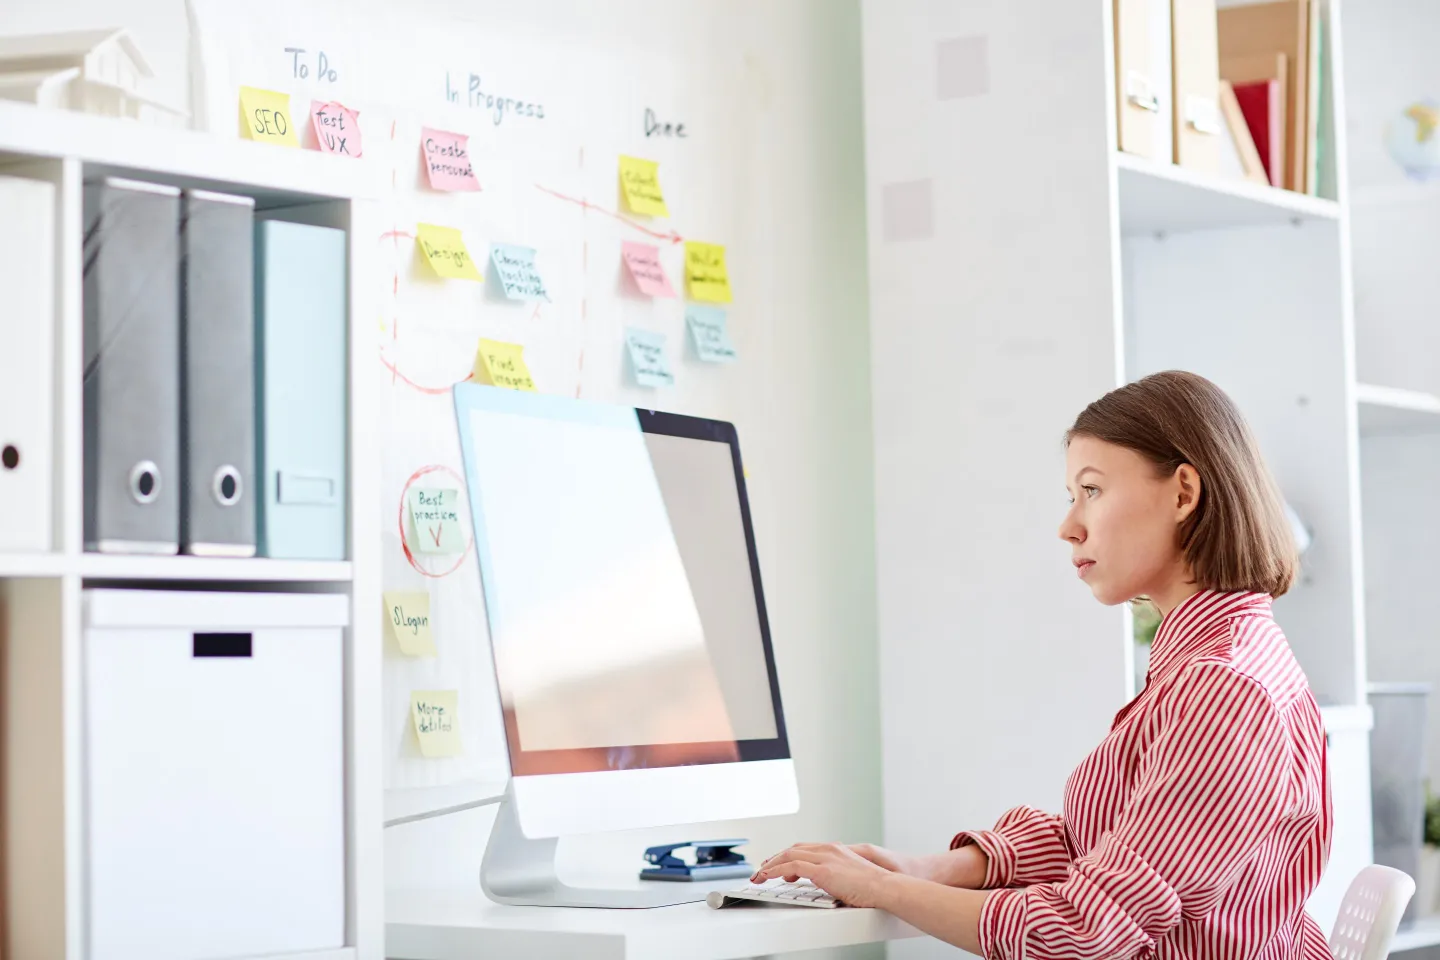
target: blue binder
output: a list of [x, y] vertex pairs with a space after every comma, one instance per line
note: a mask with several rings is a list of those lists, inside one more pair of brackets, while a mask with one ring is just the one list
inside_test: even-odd
[[347, 302], [346, 235], [342, 230], [267, 219], [256, 223], [255, 286], [257, 380], [257, 472], [263, 482], [263, 496], [258, 505], [258, 543], [261, 556], [296, 559], [344, 559], [346, 555], [347, 479]]

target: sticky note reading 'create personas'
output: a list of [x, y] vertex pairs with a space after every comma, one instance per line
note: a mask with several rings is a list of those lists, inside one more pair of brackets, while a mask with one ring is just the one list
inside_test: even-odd
[[354, 111], [335, 101], [327, 102], [311, 101], [311, 123], [317, 139], [318, 148], [322, 152], [357, 158], [362, 156], [361, 132], [358, 123], [358, 111]]
[[671, 298], [675, 297], [675, 292], [659, 261], [659, 249], [655, 246], [629, 241], [622, 241], [622, 255], [633, 279], [641, 291], [649, 296]]
[[732, 299], [725, 258], [725, 246], [687, 241], [685, 245], [685, 275], [688, 294], [691, 299], [708, 302], [727, 303]]
[[694, 305], [686, 307], [686, 320], [697, 355], [702, 360], [712, 362], [732, 362], [738, 357], [728, 334], [725, 312], [719, 308]]
[[415, 657], [433, 657], [437, 655], [431, 628], [429, 594], [425, 592], [384, 592], [386, 619], [392, 634], [403, 653]]
[[299, 142], [290, 115], [290, 96], [284, 93], [242, 86], [240, 90], [240, 114], [241, 134], [248, 139], [299, 148]]
[[530, 392], [538, 392], [523, 356], [523, 345], [480, 339], [473, 369], [473, 379], [484, 384]]
[[623, 156], [619, 158], [622, 191], [628, 208], [633, 213], [649, 216], [669, 217], [658, 177], [658, 162]]
[[432, 189], [442, 191], [477, 191], [481, 189], [471, 161], [467, 135], [424, 127], [421, 134], [422, 159], [425, 164], [429, 184]]
[[498, 243], [492, 245], [491, 258], [502, 284], [506, 297], [517, 300], [537, 300], [548, 299], [548, 295], [535, 263], [536, 250], [530, 248]]
[[673, 385], [674, 378], [664, 351], [665, 339], [663, 334], [635, 328], [627, 328], [626, 339], [632, 371], [637, 385], [645, 387], [664, 387]]
[[459, 491], [454, 489], [437, 489], [413, 487], [408, 490], [407, 499], [415, 537], [413, 544], [420, 552], [430, 554], [455, 554], [466, 550], [466, 541], [462, 530], [458, 511]]
[[436, 691], [412, 691], [411, 698], [412, 721], [422, 755], [428, 758], [452, 757], [461, 755], [462, 749], [460, 738], [458, 714], [458, 690], [440, 690]]
[[481, 281], [483, 277], [466, 248], [461, 231], [455, 228], [422, 223], [417, 225], [417, 240], [427, 261], [440, 277]]

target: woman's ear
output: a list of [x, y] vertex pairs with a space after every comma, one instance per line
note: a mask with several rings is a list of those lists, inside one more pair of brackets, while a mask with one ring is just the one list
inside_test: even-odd
[[1200, 476], [1193, 466], [1183, 462], [1177, 469], [1174, 476], [1177, 488], [1176, 501], [1176, 522], [1183, 522], [1196, 511], [1199, 505], [1202, 489]]

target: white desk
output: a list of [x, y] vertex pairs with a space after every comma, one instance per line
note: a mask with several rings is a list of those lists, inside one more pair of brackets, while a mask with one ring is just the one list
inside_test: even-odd
[[[735, 907], [717, 911], [701, 903], [645, 910], [611, 910], [501, 906], [486, 899], [477, 884], [473, 889], [389, 891], [386, 903], [386, 957], [395, 960], [485, 960], [520, 956], [532, 960], [671, 960], [681, 956], [695, 960], [737, 960], [801, 950], [884, 941], [920, 936], [920, 931], [881, 911], [849, 908], [831, 910], [794, 907]], [[707, 888], [733, 888], [735, 882], [706, 885]]]

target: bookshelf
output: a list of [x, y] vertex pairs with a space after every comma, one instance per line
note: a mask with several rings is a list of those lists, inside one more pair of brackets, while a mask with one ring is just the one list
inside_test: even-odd
[[1337, 221], [1341, 213], [1337, 202], [1270, 187], [1195, 173], [1184, 168], [1116, 151], [1113, 155], [1118, 177], [1118, 197], [1122, 235], [1134, 235], [1292, 224], [1298, 221]]

